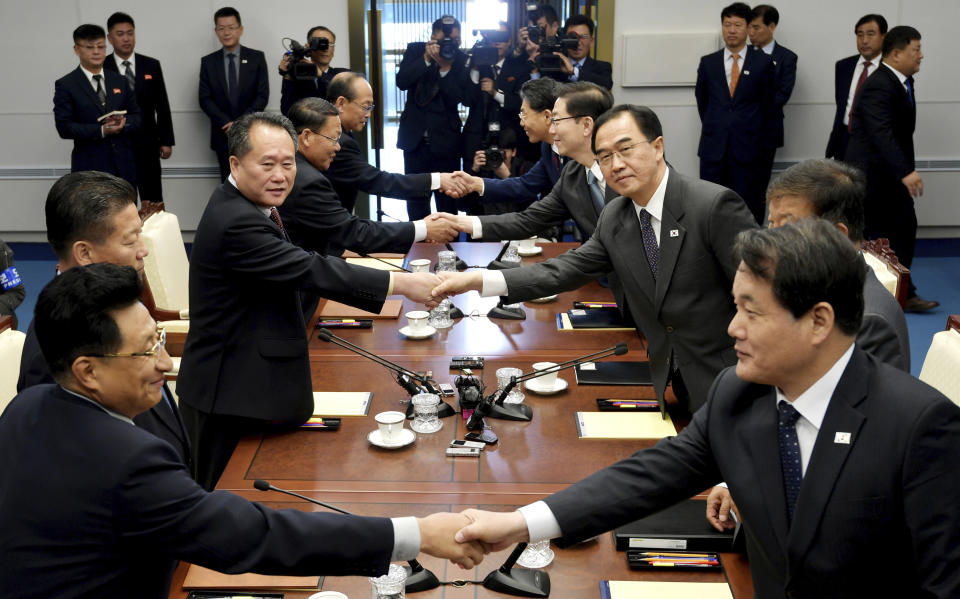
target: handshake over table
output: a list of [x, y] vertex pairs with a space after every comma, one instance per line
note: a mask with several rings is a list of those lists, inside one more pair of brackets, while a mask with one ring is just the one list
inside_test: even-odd
[[449, 560], [464, 569], [471, 569], [481, 562], [486, 554], [504, 549], [516, 543], [530, 540], [527, 525], [523, 515], [519, 511], [505, 512], [491, 512], [473, 509], [468, 509], [458, 514], [448, 513], [437, 513], [418, 520], [421, 533], [421, 552]]
[[473, 176], [463, 171], [458, 171], [450, 173], [440, 173], [441, 180], [440, 191], [453, 198], [461, 198], [471, 193], [482, 193], [483, 189], [483, 180], [479, 177]]

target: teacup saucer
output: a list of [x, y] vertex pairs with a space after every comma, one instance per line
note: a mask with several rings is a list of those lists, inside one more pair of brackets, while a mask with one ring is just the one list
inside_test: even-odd
[[423, 330], [415, 332], [411, 330], [410, 326], [408, 325], [399, 329], [400, 334], [410, 339], [422, 339], [427, 338], [435, 334], [436, 330], [433, 326], [427, 325]]
[[534, 378], [524, 382], [525, 389], [541, 395], [550, 395], [558, 393], [564, 390], [568, 387], [568, 383], [565, 379], [557, 378], [553, 386], [554, 387], [546, 387], [541, 384], [538, 379]]
[[542, 253], [543, 249], [541, 246], [536, 246], [533, 248], [528, 249], [522, 248], [518, 248], [518, 255], [525, 257], [529, 257], [538, 255]]
[[529, 300], [526, 300], [532, 303], [546, 303], [554, 300], [558, 297], [557, 293], [552, 295], [543, 297]]
[[405, 428], [398, 433], [395, 438], [388, 443], [383, 440], [379, 427], [367, 435], [368, 442], [381, 448], [392, 449], [403, 447], [412, 443], [416, 438], [416, 434], [412, 430]]

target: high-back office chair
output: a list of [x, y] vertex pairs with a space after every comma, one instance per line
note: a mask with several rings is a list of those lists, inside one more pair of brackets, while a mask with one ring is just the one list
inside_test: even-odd
[[25, 341], [25, 333], [13, 329], [13, 320], [11, 316], [0, 317], [0, 415], [17, 393], [16, 387], [19, 375], [22, 349]]
[[895, 253], [890, 247], [888, 239], [883, 238], [863, 242], [863, 254], [866, 261], [885, 288], [894, 295], [901, 307], [905, 306], [910, 274], [910, 270], [900, 263]]
[[932, 386], [945, 395], [955, 403], [960, 405], [960, 378], [956, 375], [960, 367], [960, 315], [952, 315], [948, 318], [946, 330], [935, 334], [924, 361], [919, 379]]
[[176, 356], [182, 355], [182, 349], [189, 326], [189, 298], [188, 287], [189, 265], [178, 220], [174, 214], [162, 210], [148, 216], [144, 222], [142, 235], [148, 254], [144, 260], [144, 285], [143, 302], [161, 327], [166, 329], [168, 338], [167, 349], [170, 354]]

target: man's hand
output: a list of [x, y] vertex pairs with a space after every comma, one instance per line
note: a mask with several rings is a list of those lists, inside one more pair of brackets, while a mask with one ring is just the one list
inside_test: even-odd
[[453, 173], [440, 173], [440, 191], [454, 198], [460, 198], [466, 195], [471, 191], [465, 183]]
[[223, 134], [227, 134], [232, 126], [234, 122], [235, 121], [231, 121], [223, 125], [221, 129], [225, 133]]
[[433, 299], [438, 302], [446, 298], [464, 293], [471, 290], [481, 291], [483, 282], [482, 277], [482, 271], [472, 271], [468, 272], [439, 272], [437, 275], [441, 282], [432, 290]]
[[457, 238], [459, 234], [456, 224], [456, 216], [447, 213], [438, 212], [429, 215], [423, 219], [427, 229], [426, 241], [436, 243], [443, 243], [451, 241]]
[[727, 487], [717, 485], [711, 490], [706, 501], [706, 517], [710, 524], [716, 529], [721, 532], [735, 528], [736, 524], [730, 514], [731, 509], [737, 509]]
[[479, 170], [486, 165], [486, 160], [485, 153], [482, 149], [475, 152], [471, 170], [475, 172], [481, 171]]
[[278, 67], [279, 72], [282, 74], [283, 78], [289, 80], [290, 78], [289, 70], [290, 64], [291, 54], [284, 54], [280, 63]]
[[917, 171], [914, 171], [902, 178], [902, 183], [906, 186], [909, 192], [912, 197], [919, 197], [923, 195], [923, 182], [921, 176]]
[[125, 116], [121, 115], [119, 116], [112, 117], [104, 121], [102, 128], [103, 134], [105, 136], [118, 134], [118, 133], [122, 132], [126, 121]]
[[449, 214], [448, 217], [453, 220], [455, 228], [460, 232], [472, 235], [473, 231], [473, 220], [471, 216], [467, 215], [459, 215]]
[[[453, 177], [461, 182], [466, 188], [468, 192], [473, 192], [480, 193], [483, 189], [483, 180], [479, 177], [473, 176], [463, 171], [456, 171], [453, 175]], [[484, 159], [484, 165], [485, 163], [485, 157]]]
[[561, 68], [561, 73], [568, 75], [573, 75], [574, 71], [573, 65], [569, 58], [563, 53], [555, 52], [554, 55], [560, 57], [562, 63]]
[[527, 525], [523, 516], [519, 511], [505, 512], [493, 512], [469, 509], [461, 513], [471, 522], [457, 532], [455, 538], [458, 543], [479, 542], [483, 544], [485, 553], [502, 550], [516, 543], [527, 541], [529, 537]]
[[435, 274], [419, 272], [415, 273], [393, 272], [393, 294], [402, 295], [416, 303], [425, 304], [429, 309], [437, 306], [443, 298], [437, 298], [432, 295], [432, 291], [441, 281]]
[[432, 40], [427, 43], [425, 47], [424, 60], [428, 62], [439, 62], [439, 45], [436, 40]]
[[491, 96], [495, 96], [498, 90], [497, 89], [494, 80], [490, 78], [482, 78], [480, 81], [481, 90], [487, 93]]
[[421, 552], [434, 556], [449, 560], [464, 569], [471, 569], [482, 562], [485, 552], [481, 543], [476, 541], [455, 541], [455, 535], [471, 522], [464, 514], [442, 513], [436, 513], [424, 518], [417, 519], [421, 535]]
[[172, 146], [159, 146], [159, 155], [161, 159], [169, 159], [172, 154]]

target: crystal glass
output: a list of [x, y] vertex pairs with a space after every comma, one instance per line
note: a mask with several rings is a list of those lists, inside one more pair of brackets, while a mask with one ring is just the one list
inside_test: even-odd
[[454, 272], [456, 271], [457, 254], [453, 251], [445, 250], [438, 252], [438, 264], [437, 271]]
[[437, 329], [442, 329], [451, 327], [453, 322], [450, 316], [450, 311], [452, 304], [447, 300], [443, 300], [437, 307], [430, 311], [429, 324]]
[[501, 259], [502, 262], [508, 262], [521, 263], [521, 258], [518, 251], [519, 245], [519, 241], [510, 241], [508, 246]]
[[516, 562], [517, 564], [526, 568], [542, 568], [552, 563], [555, 555], [550, 546], [550, 540], [545, 540], [535, 543], [528, 544]]
[[[507, 387], [512, 377], [519, 377], [523, 374], [520, 368], [499, 368], [496, 372], [498, 384], [498, 396]], [[504, 400], [505, 404], [521, 403], [525, 397], [522, 391], [522, 382], [518, 382]]]
[[369, 578], [371, 585], [371, 599], [406, 599], [405, 590], [405, 583], [407, 576], [406, 570], [401, 566], [397, 564], [390, 564], [389, 569], [387, 574], [377, 578]]
[[438, 408], [440, 400], [436, 394], [427, 393], [415, 394], [411, 399], [414, 409], [414, 418], [411, 424], [411, 429], [419, 433], [431, 433], [439, 431], [442, 427], [442, 423], [438, 417]]

